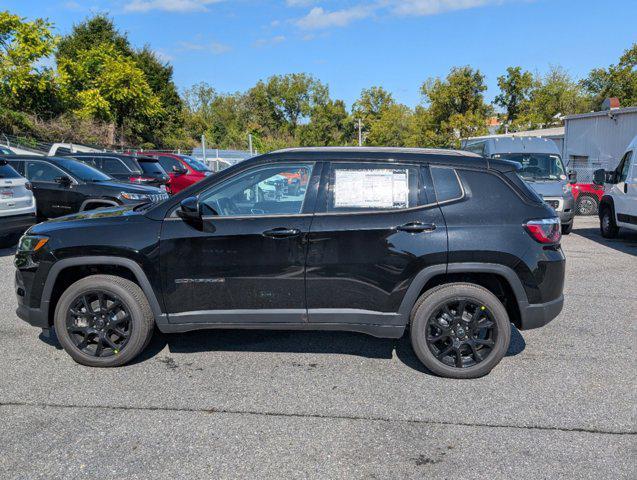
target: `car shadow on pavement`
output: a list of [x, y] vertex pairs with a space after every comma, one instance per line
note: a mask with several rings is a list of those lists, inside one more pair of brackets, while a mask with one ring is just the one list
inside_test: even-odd
[[581, 236], [605, 246], [630, 255], [637, 256], [637, 233], [623, 229], [620, 229], [618, 238], [613, 239], [609, 239], [602, 237], [598, 228], [577, 228], [573, 230], [573, 234]]
[[[188, 353], [214, 351], [243, 352], [310, 353], [348, 355], [377, 359], [392, 359], [395, 351], [397, 358], [410, 368], [426, 374], [433, 375], [417, 358], [412, 348], [408, 333], [399, 339], [383, 339], [357, 333], [342, 332], [264, 330], [206, 330], [177, 334], [163, 334], [156, 330], [151, 343], [132, 363], [140, 363], [155, 357], [167, 346], [171, 353]], [[522, 352], [526, 346], [524, 339], [517, 328], [511, 324], [511, 339], [506, 356], [514, 356]]]

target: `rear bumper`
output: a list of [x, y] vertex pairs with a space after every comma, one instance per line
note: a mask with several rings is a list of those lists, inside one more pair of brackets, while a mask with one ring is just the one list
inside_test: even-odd
[[35, 213], [27, 214], [4, 217], [0, 217], [0, 236], [22, 233], [37, 222]]
[[520, 330], [527, 330], [541, 327], [547, 324], [560, 314], [563, 308], [564, 300], [563, 294], [558, 298], [549, 302], [541, 304], [520, 304]]

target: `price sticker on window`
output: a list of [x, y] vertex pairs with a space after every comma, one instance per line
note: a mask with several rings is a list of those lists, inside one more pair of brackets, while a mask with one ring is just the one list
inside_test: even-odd
[[408, 207], [409, 187], [408, 169], [336, 169], [334, 179], [334, 208], [366, 208], [389, 209], [404, 208]]

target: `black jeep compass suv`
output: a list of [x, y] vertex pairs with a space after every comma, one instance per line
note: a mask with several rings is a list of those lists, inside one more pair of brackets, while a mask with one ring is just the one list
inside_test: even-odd
[[[416, 355], [434, 374], [467, 379], [487, 374], [501, 360], [509, 345], [512, 323], [521, 329], [539, 328], [557, 316], [562, 309], [565, 260], [560, 244], [560, 223], [554, 212], [518, 176], [513, 162], [481, 158], [466, 152], [421, 149], [311, 148], [279, 151], [250, 159], [210, 177], [162, 203], [104, 209], [92, 214], [72, 215], [32, 227], [20, 241], [15, 260], [19, 317], [42, 329], [54, 328], [63, 347], [80, 364], [105, 367], [123, 365], [141, 352], [149, 342], [155, 325], [164, 333], [217, 328], [345, 330], [398, 339], [408, 328]], [[309, 180], [298, 192], [285, 189], [282, 179], [302, 171]]]

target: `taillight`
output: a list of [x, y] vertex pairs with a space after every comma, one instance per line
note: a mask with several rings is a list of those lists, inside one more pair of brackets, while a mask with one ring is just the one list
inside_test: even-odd
[[32, 184], [30, 182], [26, 182], [25, 185], [24, 185], [27, 190], [32, 191], [33, 189]]
[[130, 177], [129, 180], [130, 182], [137, 183], [145, 183], [154, 181], [154, 179], [152, 178], [141, 177], [137, 176], [138, 177]]
[[528, 221], [524, 226], [524, 227], [532, 238], [538, 242], [544, 244], [556, 244], [560, 242], [561, 238], [561, 226], [558, 218], [547, 218], [549, 219], [534, 220]]

